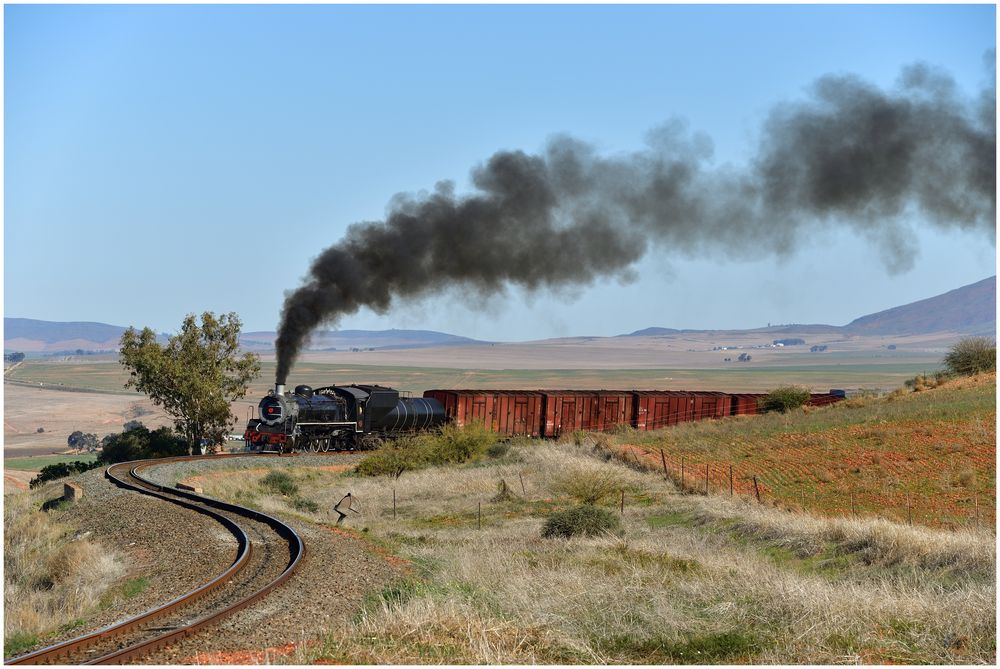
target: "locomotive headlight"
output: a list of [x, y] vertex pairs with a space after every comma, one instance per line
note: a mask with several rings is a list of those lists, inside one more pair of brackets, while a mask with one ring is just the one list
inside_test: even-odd
[[273, 425], [284, 420], [284, 409], [279, 399], [275, 397], [266, 397], [260, 401], [259, 409], [260, 417], [263, 422], [269, 425]]

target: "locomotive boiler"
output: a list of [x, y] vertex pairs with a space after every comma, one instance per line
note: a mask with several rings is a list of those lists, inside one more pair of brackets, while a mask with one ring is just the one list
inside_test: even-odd
[[314, 389], [306, 385], [297, 385], [292, 393], [285, 392], [283, 383], [277, 385], [258, 405], [258, 417], [249, 420], [244, 436], [248, 449], [290, 451], [294, 450], [318, 452], [359, 449], [374, 441], [371, 437], [389, 436], [397, 433], [436, 427], [445, 421], [444, 407], [434, 398], [402, 398], [397, 390], [377, 385], [326, 386]]

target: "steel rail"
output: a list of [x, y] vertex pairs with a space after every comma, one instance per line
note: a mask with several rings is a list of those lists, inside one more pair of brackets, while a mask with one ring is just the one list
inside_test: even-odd
[[[5, 664], [39, 664], [52, 661], [126, 633], [135, 627], [172, 613], [196, 601], [229, 581], [249, 562], [252, 551], [251, 542], [245, 530], [228, 517], [207, 507], [229, 512], [266, 524], [289, 543], [289, 560], [281, 574], [265, 586], [234, 604], [174, 630], [89, 660], [84, 664], [107, 664], [120, 663], [144, 655], [190, 635], [252, 604], [289, 579], [304, 557], [306, 547], [294, 529], [279, 520], [257, 511], [186, 491], [163, 486], [139, 475], [139, 469], [172, 462], [235, 457], [245, 457], [250, 454], [234, 454], [227, 456], [190, 456], [118, 463], [107, 468], [104, 475], [117, 485], [179, 505], [215, 518], [236, 536], [239, 546], [238, 556], [232, 565], [223, 573], [202, 586], [165, 604], [125, 621], [73, 639], [17, 657], [5, 660]], [[136, 482], [130, 482], [113, 474], [112, 470], [130, 466], [128, 475]]]

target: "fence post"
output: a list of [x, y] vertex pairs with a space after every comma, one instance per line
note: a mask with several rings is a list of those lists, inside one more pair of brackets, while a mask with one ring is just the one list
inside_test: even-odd
[[709, 466], [707, 463], [705, 466], [705, 491], [706, 497], [709, 493]]
[[665, 478], [669, 478], [669, 476], [664, 452], [661, 447], [659, 450], [663, 467]]
[[397, 516], [396, 490], [393, 487], [393, 519], [396, 520]]
[[621, 492], [621, 494], [620, 513], [623, 514], [624, 512], [625, 493], [624, 488]]
[[852, 517], [856, 517], [856, 514], [855, 499], [853, 491], [850, 494], [851, 509]]
[[977, 531], [979, 528], [979, 512], [978, 497], [978, 493], [974, 494], [975, 514], [975, 527]]
[[733, 467], [730, 463], [729, 468], [729, 480], [730, 494], [732, 497], [734, 493], [733, 490]]
[[682, 456], [681, 463], [681, 488], [682, 494], [685, 490], [685, 456]]
[[757, 481], [757, 478], [754, 474], [753, 479], [753, 484], [756, 497], [756, 498], [759, 504], [761, 501], [760, 493]]
[[912, 507], [910, 499], [908, 495], [907, 500], [907, 511], [908, 525], [912, 526]]
[[522, 488], [522, 492], [525, 496], [526, 494], [525, 487], [523, 479], [521, 472], [518, 473], [520, 482]]

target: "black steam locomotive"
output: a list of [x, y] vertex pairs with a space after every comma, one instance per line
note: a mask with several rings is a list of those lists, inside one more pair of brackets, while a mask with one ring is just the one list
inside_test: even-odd
[[313, 452], [360, 449], [382, 437], [406, 431], [432, 428], [445, 422], [444, 407], [434, 398], [401, 398], [397, 390], [377, 385], [328, 386], [314, 389], [306, 385], [298, 385], [291, 394], [279, 383], [272, 392], [261, 400], [258, 406], [259, 417], [250, 419], [244, 434], [246, 445], [249, 450], [309, 451]]

